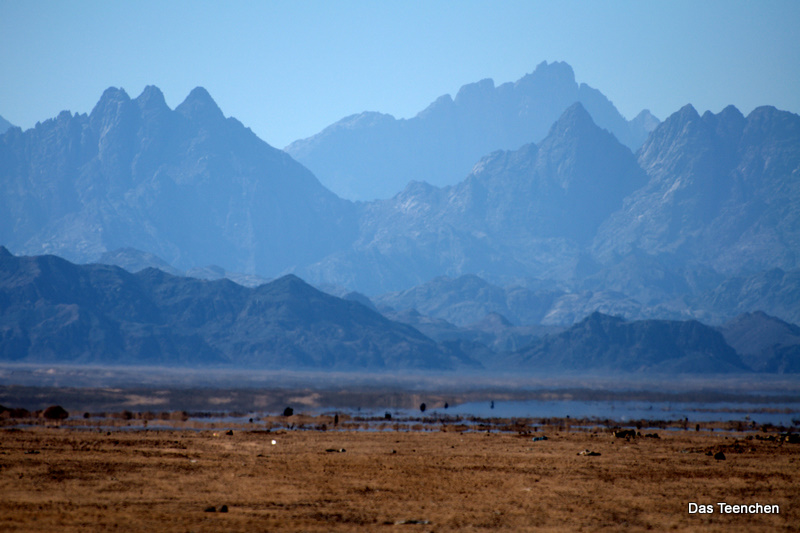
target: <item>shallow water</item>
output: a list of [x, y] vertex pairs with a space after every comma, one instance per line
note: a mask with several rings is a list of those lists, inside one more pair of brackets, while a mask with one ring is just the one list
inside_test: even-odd
[[688, 419], [689, 422], [732, 421], [753, 422], [757, 424], [793, 425], [793, 420], [800, 420], [800, 403], [786, 404], [771, 404], [768, 408], [761, 404], [737, 403], [709, 403], [597, 401], [557, 400], [551, 401], [530, 400], [532, 401], [519, 401], [493, 402], [478, 402], [466, 403], [446, 409], [437, 409], [424, 413], [430, 416], [441, 414], [456, 416], [471, 416], [483, 418], [561, 418], [569, 416], [571, 418], [610, 419], [622, 422], [641, 419], [674, 421]]

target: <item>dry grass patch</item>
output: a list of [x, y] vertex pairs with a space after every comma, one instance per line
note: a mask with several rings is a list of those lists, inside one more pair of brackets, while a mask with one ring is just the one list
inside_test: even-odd
[[[169, 430], [105, 431], [39, 427], [26, 430], [0, 430], [0, 531], [78, 531], [115, 529], [129, 531], [464, 531], [601, 530], [754, 531], [795, 530], [800, 522], [800, 484], [800, 445], [699, 432], [669, 431], [658, 439], [616, 439], [606, 432], [549, 433], [546, 441], [532, 442], [532, 435], [445, 431], [402, 432], [316, 431], [199, 431]], [[688, 502], [715, 503], [778, 503], [781, 515], [689, 515]], [[585, 448], [597, 452], [600, 456], [578, 456]], [[713, 459], [717, 451], [724, 451], [725, 461]], [[306, 420], [309, 426], [319, 425], [320, 420]], [[218, 512], [226, 504], [228, 513]]]

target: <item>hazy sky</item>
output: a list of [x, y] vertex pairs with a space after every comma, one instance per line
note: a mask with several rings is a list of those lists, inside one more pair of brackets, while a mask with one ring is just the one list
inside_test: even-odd
[[161, 88], [170, 107], [176, 107], [196, 85], [206, 87], [227, 116], [234, 116], [277, 148], [313, 134], [344, 116], [368, 110], [409, 118], [444, 93], [455, 95], [461, 85], [490, 77], [498, 84], [519, 79], [542, 61], [566, 61], [574, 68], [576, 79], [602, 91], [628, 119], [647, 107], [662, 120], [688, 102], [702, 112], [734, 104], [746, 114], [763, 103], [800, 113], [800, 1], [537, 1], [217, 1], [76, 1], [0, 0], [0, 115], [26, 129], [65, 110], [88, 113], [108, 86], [122, 87], [134, 98], [150, 83]]

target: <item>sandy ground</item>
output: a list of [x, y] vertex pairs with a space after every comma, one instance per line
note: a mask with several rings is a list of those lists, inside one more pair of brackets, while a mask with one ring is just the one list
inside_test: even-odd
[[[501, 531], [600, 531], [604, 530], [749, 531], [798, 531], [800, 521], [800, 444], [764, 439], [765, 434], [674, 430], [658, 431], [659, 438], [619, 439], [604, 428], [568, 431], [563, 427], [541, 427], [512, 431], [464, 431], [464, 426], [426, 425], [415, 430], [353, 431], [333, 428], [332, 420], [319, 418], [303, 426], [329, 429], [235, 429], [230, 435], [226, 429], [79, 428], [53, 422], [0, 430], [0, 531]], [[721, 514], [718, 503], [779, 505], [780, 514]], [[689, 502], [713, 506], [713, 514], [689, 514]], [[578, 455], [588, 449], [601, 455]], [[721, 450], [725, 460], [713, 458]]]

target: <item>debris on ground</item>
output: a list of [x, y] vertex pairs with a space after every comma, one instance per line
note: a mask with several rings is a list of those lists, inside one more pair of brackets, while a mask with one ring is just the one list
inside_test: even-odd
[[577, 455], [586, 456], [598, 456], [602, 455], [598, 452], [592, 451], [586, 449], [577, 453]]

